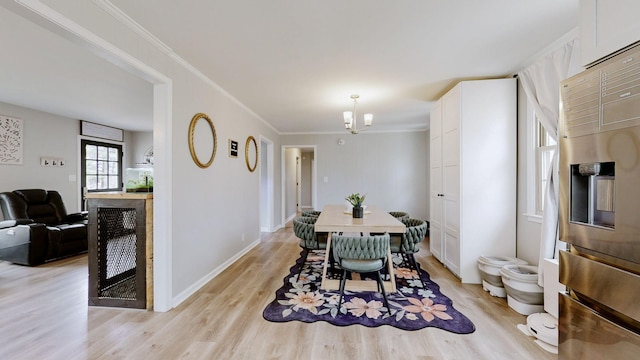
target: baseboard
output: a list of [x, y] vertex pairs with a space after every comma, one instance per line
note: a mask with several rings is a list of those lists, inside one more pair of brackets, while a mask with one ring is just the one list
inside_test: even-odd
[[245, 248], [240, 252], [216, 268], [208, 274], [203, 277], [184, 291], [173, 298], [173, 308], [175, 308], [201, 288], [210, 281], [217, 276], [259, 244], [260, 240], [258, 239]]
[[293, 214], [285, 220], [285, 224], [293, 220], [296, 216], [295, 212], [294, 214]]

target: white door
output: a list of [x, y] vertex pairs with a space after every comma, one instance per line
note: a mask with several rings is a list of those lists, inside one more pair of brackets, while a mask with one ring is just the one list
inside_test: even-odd
[[274, 181], [273, 170], [273, 142], [261, 135], [260, 138], [260, 149], [259, 153], [260, 159], [260, 165], [258, 169], [260, 177], [260, 226], [262, 232], [271, 232], [273, 227], [273, 220], [274, 216], [273, 211]]
[[442, 214], [443, 210], [442, 206], [443, 202], [442, 175], [442, 122], [441, 103], [439, 100], [432, 109], [430, 119], [430, 210], [430, 232], [429, 236], [430, 246], [430, 251], [435, 258], [442, 262], [442, 246], [443, 242], [442, 233]]
[[460, 87], [443, 97], [442, 110], [442, 168], [443, 174], [442, 181], [443, 223], [442, 228], [444, 240], [443, 263], [455, 274], [460, 276], [460, 170], [460, 128], [461, 114]]

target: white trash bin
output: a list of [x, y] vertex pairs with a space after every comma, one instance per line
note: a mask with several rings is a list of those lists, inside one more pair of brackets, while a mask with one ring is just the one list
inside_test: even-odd
[[508, 305], [522, 315], [530, 315], [534, 313], [544, 312], [544, 301], [543, 288], [538, 285], [538, 271], [536, 266], [528, 265], [508, 265], [503, 267], [500, 271], [507, 296]]
[[507, 296], [506, 291], [503, 285], [500, 269], [507, 265], [521, 264], [526, 265], [526, 261], [514, 257], [496, 256], [480, 256], [478, 260], [478, 266], [482, 280], [483, 289], [488, 292], [493, 296], [504, 298]]

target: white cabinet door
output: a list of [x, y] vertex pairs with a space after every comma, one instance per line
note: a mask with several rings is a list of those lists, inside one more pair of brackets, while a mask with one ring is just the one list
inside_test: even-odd
[[431, 115], [431, 158], [430, 170], [431, 190], [430, 194], [431, 208], [430, 250], [435, 257], [464, 283], [480, 283], [480, 274], [477, 267], [477, 260], [480, 255], [515, 256], [516, 192], [516, 157], [517, 153], [516, 110], [516, 79], [496, 79], [494, 80], [466, 81], [458, 84], [438, 101]]
[[636, 0], [580, 0], [579, 30], [581, 42], [581, 64], [585, 66], [640, 40], [640, 21], [637, 20], [640, 13], [640, 1]]
[[460, 190], [460, 125], [461, 115], [460, 86], [443, 97], [442, 108], [442, 162], [443, 174], [442, 178], [443, 198], [443, 224], [442, 228], [444, 240], [444, 246], [443, 263], [456, 275], [460, 276], [460, 210], [459, 206]]
[[429, 229], [430, 252], [433, 256], [441, 262], [443, 262], [442, 253], [443, 243], [441, 227], [440, 214], [437, 215], [438, 218], [436, 222], [436, 216], [432, 211], [431, 215], [431, 219]]
[[442, 234], [442, 198], [443, 194], [442, 183], [442, 138], [441, 134], [442, 126], [441, 102], [439, 100], [434, 106], [431, 112], [430, 121], [430, 217], [430, 232], [429, 237], [431, 254], [437, 259], [442, 262], [442, 245], [443, 241]]

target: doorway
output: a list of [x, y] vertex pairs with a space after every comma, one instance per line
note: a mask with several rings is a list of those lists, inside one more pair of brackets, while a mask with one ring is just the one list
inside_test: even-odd
[[260, 157], [259, 175], [260, 181], [260, 189], [259, 193], [260, 201], [260, 232], [274, 232], [273, 221], [273, 199], [274, 195], [273, 152], [273, 142], [261, 135], [259, 136], [260, 144], [260, 149], [259, 153]]
[[40, 3], [41, 2], [15, 2], [6, 8], [23, 17], [29, 18], [43, 28], [81, 46], [100, 58], [120, 68], [125, 72], [144, 80], [153, 86], [153, 139], [156, 159], [154, 168], [155, 184], [153, 218], [154, 216], [153, 267], [154, 279], [153, 283], [154, 311], [163, 312], [170, 310], [173, 306], [172, 281], [172, 244], [171, 211], [172, 207], [171, 188], [171, 178], [172, 162], [171, 158], [172, 130], [172, 80], [152, 67], [123, 51], [104, 39], [83, 27], [71, 19]]
[[317, 149], [316, 145], [284, 145], [282, 148], [281, 160], [282, 176], [282, 215], [281, 213], [282, 226], [295, 217], [298, 211], [309, 210], [315, 209], [316, 205], [316, 177]]

